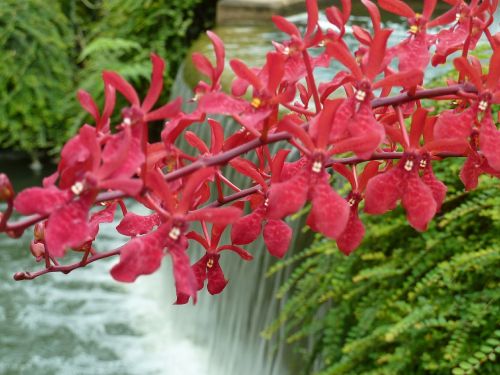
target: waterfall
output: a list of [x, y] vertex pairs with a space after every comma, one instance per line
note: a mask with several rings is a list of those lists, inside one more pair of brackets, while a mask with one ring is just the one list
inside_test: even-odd
[[[254, 260], [250, 262], [243, 261], [235, 254], [224, 254], [221, 258], [221, 266], [229, 282], [225, 290], [218, 296], [210, 296], [206, 290], [202, 290], [196, 306], [180, 306], [172, 307], [171, 316], [175, 322], [187, 335], [207, 348], [210, 360], [206, 374], [228, 375], [239, 374], [285, 375], [289, 373], [288, 365], [290, 361], [287, 357], [287, 347], [277, 338], [273, 340], [265, 340], [259, 333], [276, 318], [282, 303], [274, 297], [278, 289], [286, 279], [289, 271], [278, 272], [273, 278], [266, 279], [265, 274], [275, 260], [267, 251], [262, 236], [252, 244], [243, 247], [254, 255]], [[193, 91], [185, 84], [183, 67], [178, 72], [172, 91], [172, 97], [180, 96], [187, 100], [193, 97]], [[204, 124], [194, 124], [190, 129], [204, 139], [209, 139], [209, 127]], [[222, 118], [221, 122], [227, 136], [240, 127], [230, 118]], [[292, 252], [302, 225], [301, 220], [289, 222], [295, 232], [288, 255]], [[232, 173], [227, 176], [238, 186], [247, 187], [249, 179]], [[189, 253], [198, 257], [205, 252], [196, 244], [191, 241]], [[231, 243], [226, 232], [221, 243]], [[174, 300], [174, 289], [170, 288], [169, 296], [170, 300]], [[172, 285], [174, 280], [170, 277], [168, 283]], [[271, 146], [275, 149], [283, 145], [276, 145]]]

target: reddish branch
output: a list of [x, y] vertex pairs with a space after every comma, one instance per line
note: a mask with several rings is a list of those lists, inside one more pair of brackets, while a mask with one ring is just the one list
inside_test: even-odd
[[44, 269], [34, 272], [27, 272], [29, 271], [15, 273], [13, 277], [16, 281], [27, 280], [31, 280], [48, 273], [58, 272], [62, 273], [67, 274], [76, 269], [84, 267], [93, 262], [110, 257], [115, 256], [120, 254], [120, 248], [114, 250], [97, 254], [94, 255], [86, 259], [82, 259], [82, 261], [67, 265], [52, 265]]
[[[231, 160], [261, 146], [291, 139], [291, 134], [285, 131], [268, 135], [267, 140], [255, 139], [229, 150], [214, 156], [202, 157], [190, 164], [175, 170], [165, 175], [165, 180], [170, 182], [191, 174], [196, 171], [206, 167], [225, 165]], [[415, 100], [434, 98], [459, 94], [460, 92], [473, 93], [477, 92], [474, 86], [466, 83], [450, 86], [431, 89], [419, 90], [413, 94], [407, 93], [385, 98], [377, 98], [372, 101], [372, 108], [403, 104]], [[399, 159], [402, 155], [398, 153], [377, 153], [368, 159], [350, 158], [340, 159], [336, 159], [331, 163], [351, 164], [355, 164], [371, 160], [376, 160]], [[21, 231], [30, 226], [48, 217], [48, 215], [33, 215], [28, 217], [6, 225], [6, 231]], [[126, 198], [125, 194], [119, 191], [100, 193], [95, 201], [97, 203]], [[231, 202], [239, 198], [251, 194], [257, 190], [257, 186], [232, 195], [236, 198], [229, 200], [225, 199], [223, 204]], [[221, 202], [214, 202], [213, 206], [220, 206]], [[247, 190], [252, 192], [244, 194]], [[453, 156], [464, 156], [462, 155], [450, 155]]]

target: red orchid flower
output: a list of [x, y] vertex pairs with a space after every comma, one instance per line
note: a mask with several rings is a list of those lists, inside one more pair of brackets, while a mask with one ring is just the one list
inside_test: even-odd
[[302, 207], [307, 200], [312, 201], [312, 208], [307, 220], [308, 225], [314, 230], [330, 238], [338, 238], [344, 230], [348, 220], [349, 208], [347, 203], [329, 184], [329, 175], [325, 170], [325, 164], [332, 152], [328, 147], [328, 135], [332, 125], [331, 116], [338, 106], [339, 101], [325, 101], [323, 109], [318, 116], [319, 118], [315, 127], [316, 131], [314, 135], [311, 129], [309, 133], [297, 125], [298, 121], [292, 116], [285, 117], [280, 124], [279, 128], [289, 131], [293, 136], [301, 142], [303, 146], [299, 146], [305, 158], [302, 166], [294, 176], [287, 180], [272, 184], [269, 193], [268, 217], [272, 219], [279, 219], [296, 212]]
[[[148, 204], [156, 210], [155, 216], [143, 217], [128, 213], [117, 228], [121, 234], [133, 236], [149, 231], [150, 232], [142, 236], [135, 237], [122, 248], [120, 256], [120, 262], [111, 269], [112, 276], [118, 281], [133, 282], [138, 276], [155, 272], [160, 266], [166, 250], [172, 258], [176, 289], [178, 296], [185, 295], [195, 297], [196, 293], [196, 279], [189, 263], [189, 258], [186, 252], [188, 241], [186, 235], [190, 222], [199, 220], [226, 225], [235, 221], [241, 214], [241, 210], [235, 207], [211, 208], [204, 208], [192, 211], [198, 203], [201, 189], [205, 182], [213, 173], [213, 169], [205, 169], [192, 174], [183, 186], [180, 193], [174, 194], [169, 185], [160, 173], [152, 171], [148, 176], [148, 187], [151, 191]], [[152, 232], [152, 228], [158, 224], [158, 229]]]
[[493, 169], [488, 163], [485, 157], [477, 152], [474, 148], [474, 141], [471, 141], [471, 146], [467, 153], [467, 158], [460, 172], [460, 178], [464, 185], [467, 191], [474, 190], [478, 185], [480, 175], [485, 174], [499, 178], [500, 178], [500, 172]]
[[67, 248], [77, 248], [92, 238], [92, 227], [88, 219], [90, 209], [99, 191], [110, 189], [118, 189], [132, 196], [137, 195], [143, 187], [140, 179], [132, 178], [144, 160], [139, 148], [132, 147], [130, 129], [125, 129], [123, 138], [118, 134], [108, 138], [102, 150], [98, 140], [95, 128], [85, 124], [80, 130], [79, 134], [67, 143], [61, 153], [62, 158], [58, 167], [59, 175], [59, 187], [55, 186], [57, 174], [45, 182], [43, 187], [29, 188], [19, 193], [14, 202], [15, 209], [24, 214], [33, 214], [50, 215], [46, 227], [46, 244], [49, 252], [52, 256], [63, 257]]
[[[439, 152], [459, 149], [463, 151], [466, 145], [464, 141], [450, 140], [435, 141], [424, 137], [424, 145], [420, 147], [420, 138], [422, 134], [426, 135], [433, 134], [425, 128], [432, 128], [435, 118], [427, 118], [428, 111], [421, 109], [417, 109], [412, 119], [411, 130], [409, 139], [402, 142], [405, 152], [398, 164], [387, 171], [370, 179], [366, 187], [365, 200], [365, 212], [371, 214], [381, 214], [394, 209], [400, 199], [406, 211], [408, 221], [412, 227], [419, 231], [425, 231], [429, 222], [439, 210], [446, 194], [446, 186], [434, 176], [431, 164], [432, 155]], [[419, 170], [423, 170], [423, 176], [419, 175]]]
[[[317, 57], [311, 57], [307, 51], [309, 48], [317, 46], [323, 43], [324, 37], [320, 28], [317, 27], [318, 21], [318, 8], [316, 0], [307, 0], [306, 5], [308, 16], [307, 26], [303, 36], [297, 26], [283, 17], [276, 15], [272, 17], [273, 22], [279, 30], [289, 35], [290, 39], [281, 43], [273, 42], [277, 52], [281, 54], [285, 57], [283, 81], [296, 82], [303, 78], [307, 75], [307, 71], [306, 64], [310, 64], [312, 68], [317, 67], [328, 67], [329, 63], [329, 58], [326, 54], [322, 54]], [[350, 13], [350, 9], [345, 11]], [[331, 38], [331, 34], [327, 37]]]
[[368, 182], [373, 176], [377, 174], [380, 162], [375, 161], [368, 162], [361, 174], [357, 176], [355, 168], [351, 169], [344, 165], [340, 164], [336, 164], [332, 167], [348, 180], [352, 189], [347, 197], [347, 201], [350, 207], [349, 218], [345, 229], [336, 240], [338, 248], [346, 255], [350, 255], [360, 245], [365, 234], [365, 228], [359, 217], [359, 204], [363, 199], [365, 189]]
[[208, 119], [209, 124], [211, 132], [211, 144], [209, 149], [206, 143], [193, 132], [191, 131], [186, 131], [184, 136], [189, 145], [195, 148], [199, 151], [201, 155], [205, 156], [209, 156], [219, 154], [223, 150], [224, 138], [224, 130], [221, 124], [217, 121], [212, 119]]
[[194, 89], [195, 95], [195, 101], [203, 95], [209, 92], [221, 90], [221, 79], [224, 68], [225, 50], [223, 42], [216, 34], [211, 31], [207, 31], [207, 34], [211, 41], [213, 46], [216, 59], [216, 63], [214, 67], [209, 59], [201, 53], [194, 52], [191, 57], [195, 68], [210, 79], [211, 83], [210, 85], [203, 81], [200, 81]]
[[[490, 65], [489, 73], [483, 78], [481, 64], [477, 59], [473, 58], [468, 59], [461, 57], [454, 60], [454, 64], [458, 71], [467, 76], [477, 89], [478, 94], [468, 94], [468, 98], [472, 100], [472, 106], [462, 112], [458, 113], [452, 110], [446, 111], [441, 114], [436, 124], [434, 133], [436, 139], [457, 138], [465, 140], [474, 134], [479, 132], [479, 146], [489, 165], [496, 171], [500, 171], [500, 155], [498, 151], [500, 148], [500, 133], [497, 129], [494, 122], [491, 111], [491, 104], [500, 104], [500, 88], [499, 84], [500, 74], [500, 49], [496, 48], [490, 60]], [[479, 122], [477, 118], [481, 118]]]
[[435, 54], [432, 59], [432, 65], [434, 66], [445, 63], [448, 56], [452, 53], [463, 49], [466, 43], [468, 43], [468, 49], [474, 49], [476, 46], [483, 32], [493, 21], [493, 17], [498, 5], [498, 0], [485, 0], [481, 2], [478, 0], [471, 0], [470, 4], [466, 4], [464, 0], [456, 0], [452, 9], [436, 19], [427, 26], [429, 27], [452, 23], [451, 22], [455, 21], [451, 28], [440, 30], [436, 36], [437, 41]]
[[352, 81], [353, 90], [349, 89], [351, 95], [344, 101], [336, 112], [334, 123], [329, 136], [330, 141], [335, 143], [336, 154], [351, 151], [361, 158], [368, 158], [378, 148], [385, 138], [384, 128], [375, 118], [370, 104], [373, 97], [373, 90], [381, 88], [386, 91], [394, 86], [413, 87], [422, 81], [423, 74], [418, 69], [389, 75], [374, 83], [375, 78], [384, 68], [384, 57], [388, 38], [391, 32], [390, 30], [378, 29], [370, 46], [367, 58], [358, 63], [346, 47], [341, 44], [327, 44], [327, 50], [330, 55], [338, 60], [351, 71], [350, 77], [343, 77], [342, 84]]
[[[66, 144], [61, 152], [61, 161], [58, 166], [60, 178], [59, 186], [63, 189], [70, 188], [74, 191], [83, 191], [89, 189], [118, 189], [132, 196], [138, 194], [142, 187], [142, 181], [132, 178], [138, 171], [145, 159], [138, 140], [133, 138], [129, 127], [125, 127], [118, 133], [99, 140], [95, 128], [85, 125], [80, 130], [79, 134], [72, 139]], [[102, 143], [105, 144], [101, 151]]]
[[198, 109], [206, 113], [231, 115], [253, 135], [260, 136], [260, 132], [266, 125], [267, 129], [277, 121], [279, 103], [290, 103], [295, 97], [295, 84], [281, 85], [284, 73], [284, 65], [285, 59], [280, 53], [270, 52], [267, 56], [266, 64], [260, 71], [256, 72], [249, 68], [240, 60], [234, 59], [229, 63], [238, 78], [234, 83], [232, 89], [234, 97], [244, 95], [249, 85], [253, 87], [253, 96], [250, 103], [242, 99], [238, 99], [221, 92], [208, 94], [201, 98]]
[[207, 281], [207, 290], [213, 295], [221, 293], [228, 283], [220, 266], [219, 262], [220, 256], [220, 252], [227, 250], [232, 251], [239, 255], [241, 259], [248, 261], [253, 259], [253, 256], [245, 250], [237, 246], [231, 245], [227, 245], [219, 246], [220, 239], [227, 225], [213, 224], [210, 237], [208, 237], [208, 233], [204, 231], [205, 238], [195, 232], [191, 232], [187, 234], [188, 238], [196, 241], [205, 249], [205, 253], [192, 267], [194, 273], [197, 281], [197, 289], [202, 290], [206, 279]]
[[[241, 245], [248, 244], [256, 240], [260, 233], [263, 232], [264, 242], [270, 254], [281, 259], [288, 250], [293, 233], [291, 228], [284, 220], [271, 218], [269, 214], [269, 200], [268, 196], [269, 188], [262, 176], [254, 167], [251, 163], [241, 159], [235, 159], [230, 163], [237, 171], [251, 178], [259, 184], [262, 188], [262, 193], [255, 194], [253, 198], [254, 206], [251, 213], [238, 219], [232, 226], [231, 235], [231, 239], [234, 244]], [[281, 180], [280, 176], [284, 161], [289, 151], [290, 150], [279, 150], [272, 162], [271, 185], [277, 183]]]
[[[208, 123], [211, 131], [211, 142], [210, 149], [206, 144], [206, 143], [193, 132], [189, 131], [185, 132], [184, 136], [188, 144], [197, 149], [203, 157], [213, 156], [222, 152], [224, 145], [224, 130], [219, 122], [212, 119], [208, 119]], [[222, 193], [221, 183], [224, 182], [228, 183], [231, 188], [235, 188], [223, 176], [218, 167], [212, 180], [216, 181], [219, 193]]]
[[113, 86], [127, 99], [132, 106], [123, 110], [123, 124], [129, 125], [167, 119], [172, 117], [179, 112], [182, 101], [180, 97], [171, 102], [166, 104], [152, 112], [151, 110], [159, 98], [163, 87], [163, 74], [165, 67], [164, 61], [157, 54], [151, 54], [151, 59], [153, 67], [151, 79], [151, 85], [142, 104], [138, 95], [133, 86], [122, 77], [115, 72], [107, 71], [103, 73], [103, 77], [105, 84]]
[[378, 0], [380, 7], [394, 14], [407, 18], [410, 28], [409, 32], [410, 36], [399, 44], [388, 51], [389, 54], [397, 56], [399, 60], [398, 71], [405, 71], [415, 69], [420, 70], [424, 70], [430, 62], [430, 55], [429, 48], [434, 42], [435, 38], [427, 34], [427, 27], [431, 20], [432, 14], [436, 6], [437, 0], [423, 0], [423, 13], [417, 13], [409, 6], [404, 2], [400, 0]]
[[96, 124], [97, 133], [101, 131], [105, 133], [110, 133], [110, 117], [114, 109], [115, 105], [116, 96], [114, 87], [108, 84], [105, 84], [105, 102], [103, 112], [101, 116], [95, 102], [89, 93], [84, 90], [78, 90], [77, 97], [81, 105], [93, 118]]
[[[76, 251], [88, 251], [91, 255], [96, 251], [91, 247], [99, 232], [99, 225], [105, 223], [111, 223], [113, 220], [117, 205], [116, 201], [106, 205], [104, 209], [95, 212], [90, 216], [89, 223], [89, 235], [87, 241], [72, 249]], [[46, 244], [45, 240], [46, 236], [46, 230], [47, 220], [35, 224], [34, 229], [34, 238], [30, 244], [30, 249], [32, 254], [37, 262], [41, 261], [46, 253]]]

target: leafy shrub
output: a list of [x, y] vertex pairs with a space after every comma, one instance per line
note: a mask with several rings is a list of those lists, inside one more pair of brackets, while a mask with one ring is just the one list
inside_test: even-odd
[[2, 50], [0, 57], [0, 146], [25, 150], [32, 153], [38, 148], [47, 148], [63, 142], [66, 138], [63, 130], [67, 127], [68, 115], [75, 110], [74, 94], [76, 83], [74, 82], [75, 68], [71, 58], [74, 36], [70, 23], [57, 2], [48, 2], [41, 0], [28, 0], [24, 1], [4, 0], [0, 7], [0, 43]]
[[[279, 292], [279, 298], [289, 293], [289, 298], [279, 318], [265, 333], [269, 335], [282, 326], [286, 328], [288, 342], [294, 343], [309, 364], [306, 374], [316, 371], [321, 374], [450, 374], [478, 373], [483, 374], [497, 374], [499, 369], [495, 362], [500, 349], [500, 332], [498, 328], [500, 264], [500, 213], [497, 208], [500, 201], [498, 182], [487, 180], [475, 192], [463, 193], [459, 184], [452, 188], [441, 214], [425, 234], [419, 234], [408, 226], [402, 212], [393, 212], [391, 218], [366, 217], [370, 230], [361, 247], [348, 257], [340, 253], [333, 241], [318, 240], [307, 250], [277, 267], [282, 267], [294, 261], [299, 263], [290, 279]], [[446, 163], [447, 170], [457, 170], [457, 164]]]
[[77, 88], [85, 88], [98, 98], [102, 91], [100, 74], [104, 69], [117, 71], [134, 83], [140, 93], [144, 93], [151, 72], [149, 54], [155, 52], [167, 60], [167, 86], [172, 82], [180, 63], [192, 40], [213, 23], [216, 0], [106, 0], [91, 2], [72, 0], [62, 0], [47, 2], [39, 0], [4, 0], [0, 6], [0, 36], [3, 52], [0, 56], [0, 147], [20, 149], [33, 154], [38, 150], [56, 149], [74, 132], [84, 119], [75, 99]]

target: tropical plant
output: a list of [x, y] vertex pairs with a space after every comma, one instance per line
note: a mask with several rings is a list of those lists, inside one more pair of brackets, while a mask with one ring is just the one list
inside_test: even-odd
[[29, 0], [24, 1], [6, 0], [0, 6], [0, 39], [3, 51], [0, 57], [0, 147], [25, 151], [34, 158], [41, 157], [48, 151], [58, 150], [67, 139], [75, 133], [86, 117], [78, 109], [77, 101], [73, 100], [78, 87], [84, 88], [102, 100], [100, 77], [103, 70], [115, 70], [134, 83], [141, 93], [147, 89], [147, 80], [151, 72], [149, 53], [155, 52], [162, 56], [167, 62], [165, 99], [169, 94], [169, 89], [180, 64], [192, 40], [213, 24], [216, 0], [108, 0], [96, 1], [62, 0], [53, 1]]
[[4, 0], [0, 6], [0, 42], [2, 49], [0, 56], [0, 147], [5, 148], [21, 149], [33, 154], [36, 150], [50, 148], [57, 144], [62, 144], [68, 137], [66, 131], [69, 120], [77, 111], [76, 102], [67, 98], [74, 97], [76, 68], [72, 58], [74, 34], [70, 23], [58, 3], [39, 0], [18, 1], [14, 0]]
[[[5, 201], [5, 210], [0, 219], [0, 231], [15, 238], [35, 223], [31, 251], [37, 261], [43, 261], [45, 267], [35, 272], [17, 272], [14, 280], [30, 280], [50, 272], [67, 273], [104, 258], [121, 257], [110, 273], [117, 281], [130, 282], [158, 270], [165, 255], [172, 258], [178, 304], [194, 300], [207, 279], [209, 294], [219, 294], [227, 285], [219, 260], [222, 250], [232, 251], [247, 261], [253, 256], [241, 247], [255, 240], [262, 231], [268, 252], [282, 258], [288, 250], [293, 231], [284, 219], [308, 207], [307, 223], [312, 230], [334, 240], [345, 255], [351, 253], [362, 243], [365, 232], [358, 210], [375, 216], [395, 209], [401, 201], [409, 226], [423, 233], [441, 209], [448, 187], [432, 171], [447, 158], [465, 158], [459, 174], [468, 191], [476, 188], [480, 175], [500, 176], [500, 139], [491, 105], [500, 103], [500, 50], [497, 37], [489, 32], [498, 1], [457, 3], [443, 16], [431, 19], [436, 1], [425, 1], [422, 16], [400, 1], [379, 2], [387, 10], [409, 17], [410, 36], [394, 46], [388, 47], [389, 29], [382, 28], [379, 10], [371, 0], [361, 0], [371, 15], [373, 32], [352, 26], [361, 47], [352, 54], [343, 40], [350, 14], [350, 0], [342, 0], [342, 9], [332, 6], [325, 11], [333, 28], [324, 31], [318, 26], [319, 14], [316, 0], [307, 0], [308, 22], [303, 32], [282, 16], [273, 16], [273, 22], [291, 38], [275, 45], [276, 50], [267, 54], [264, 66], [255, 69], [236, 59], [229, 63], [236, 76], [229, 94], [222, 91], [221, 76], [225, 67], [224, 43], [213, 32], [208, 32], [215, 55], [213, 62], [199, 52], [192, 55], [194, 65], [208, 79], [197, 84], [191, 113], [182, 112], [180, 97], [157, 107], [164, 84], [165, 62], [156, 54], [152, 54], [151, 84], [144, 98], [117, 72], [104, 71], [104, 105], [101, 111], [88, 91], [78, 91], [79, 104], [91, 115], [94, 126], [85, 123], [63, 148], [57, 172], [43, 180], [43, 186], [28, 188], [16, 194], [6, 175], [0, 175], [0, 200]], [[425, 89], [424, 71], [429, 63], [442, 64], [457, 50], [462, 54], [453, 60], [456, 80], [445, 87]], [[115, 229], [129, 239], [121, 246], [111, 251], [97, 251], [93, 245], [102, 223], [111, 222], [119, 206], [123, 218]], [[346, 67], [325, 84], [315, 84], [314, 69], [328, 65], [334, 59]], [[493, 52], [484, 71], [479, 60], [468, 55], [484, 33]], [[423, 107], [421, 99], [456, 100], [458, 105], [433, 116], [430, 108]], [[201, 244], [205, 252], [193, 266], [188, 253], [189, 240]], [[351, 190], [344, 198], [332, 184], [330, 168]], [[230, 116], [237, 122], [227, 132], [217, 120], [205, 118], [213, 114]], [[129, 211], [127, 196], [151, 211], [146, 217]], [[210, 130], [210, 147], [191, 130], [202, 125]], [[83, 254], [79, 262], [63, 265], [58, 261], [74, 250]], [[237, 186], [229, 177], [228, 170], [246, 177], [250, 187]], [[150, 138], [150, 125], [155, 126], [162, 122], [161, 142]], [[118, 120], [112, 117], [117, 102], [116, 93], [124, 97]], [[295, 152], [282, 148], [272, 153], [270, 143], [286, 142]], [[230, 228], [232, 243], [220, 242], [225, 229]], [[180, 149], [178, 142], [182, 135], [191, 146], [191, 150]], [[27, 217], [12, 222], [11, 215], [14, 210]], [[308, 50], [322, 47], [316, 58]], [[430, 33], [431, 27], [442, 26], [436, 35]], [[251, 212], [242, 217], [246, 201]], [[251, 100], [244, 99], [249, 87], [252, 91]], [[253, 153], [256, 163], [243, 156]], [[379, 278], [389, 271], [381, 267]], [[397, 60], [398, 70], [390, 63]], [[390, 93], [399, 86], [397, 95]]]
[[278, 293], [278, 297], [287, 299], [279, 318], [264, 332], [267, 337], [281, 327], [285, 327], [286, 339], [303, 357], [308, 366], [303, 374], [451, 374], [498, 374], [497, 356], [500, 351], [500, 330], [498, 325], [500, 290], [500, 237], [500, 216], [497, 207], [500, 202], [500, 188], [496, 180], [484, 180], [474, 192], [464, 192], [452, 173], [458, 169], [458, 164], [447, 161], [438, 174], [451, 188], [451, 193], [445, 202], [442, 211], [423, 236], [407, 226], [402, 210], [394, 211], [389, 219], [382, 221], [375, 217], [363, 217], [369, 228], [362, 246], [347, 258], [339, 252], [335, 242], [318, 238], [310, 248], [275, 266], [270, 273], [293, 263], [297, 264], [291, 277]]

